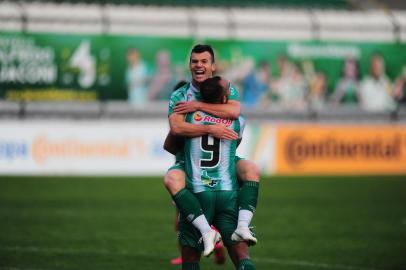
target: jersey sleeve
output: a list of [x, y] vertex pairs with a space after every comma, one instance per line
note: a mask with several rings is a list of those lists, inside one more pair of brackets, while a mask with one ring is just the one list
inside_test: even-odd
[[186, 101], [186, 91], [183, 89], [185, 88], [180, 88], [172, 93], [169, 101], [168, 116], [169, 116], [174, 112], [174, 108], [177, 103], [182, 101]]
[[238, 135], [240, 140], [241, 138], [242, 140], [243, 133], [245, 128], [246, 122], [245, 118], [244, 117], [240, 115], [240, 118], [239, 116], [238, 120], [240, 124], [240, 127]]
[[237, 88], [233, 85], [230, 82], [229, 87], [229, 100], [234, 100], [239, 101], [240, 97], [239, 96], [239, 92]]

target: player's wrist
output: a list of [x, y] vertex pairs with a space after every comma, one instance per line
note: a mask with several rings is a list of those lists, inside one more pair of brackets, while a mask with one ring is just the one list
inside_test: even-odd
[[208, 128], [206, 128], [207, 134], [212, 135], [213, 131], [213, 125], [206, 125], [204, 126]]
[[196, 100], [195, 106], [195, 110], [198, 111], [202, 110], [203, 104], [203, 102], [197, 101]]

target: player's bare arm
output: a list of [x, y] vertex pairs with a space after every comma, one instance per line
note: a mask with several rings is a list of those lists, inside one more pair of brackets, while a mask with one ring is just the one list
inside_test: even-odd
[[211, 125], [197, 125], [185, 122], [183, 114], [174, 113], [169, 116], [170, 133], [175, 136], [196, 137], [202, 136], [208, 134], [209, 134], [217, 138], [222, 139], [234, 140], [238, 139], [238, 134], [234, 131], [221, 124]]
[[235, 100], [230, 100], [225, 104], [214, 104], [206, 103], [198, 101], [185, 101], [177, 103], [174, 109], [175, 112], [182, 114], [184, 114], [196, 111], [203, 111], [207, 113], [211, 114], [217, 117], [231, 119], [237, 119], [240, 115], [240, 102]]

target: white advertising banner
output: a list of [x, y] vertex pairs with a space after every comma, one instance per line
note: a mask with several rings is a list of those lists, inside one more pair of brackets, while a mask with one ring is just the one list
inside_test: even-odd
[[[60, 120], [0, 121], [0, 175], [122, 175], [136, 176], [151, 175], [163, 175], [174, 162], [174, 156], [164, 151], [162, 146], [169, 129], [166, 118], [161, 120], [68, 120]], [[263, 173], [272, 174], [275, 170], [275, 127], [268, 125], [257, 125], [246, 125], [241, 144], [237, 150], [237, 154], [241, 157], [249, 159], [257, 163]]]
[[163, 150], [162, 145], [168, 130], [167, 120], [139, 120], [135, 121], [111, 120], [82, 121], [64, 120], [32, 120], [28, 121], [0, 121], [0, 175], [25, 175], [29, 174], [38, 175], [56, 174], [71, 175], [157, 175], [164, 174], [173, 163], [174, 157]]
[[261, 172], [261, 173], [269, 175], [274, 174], [276, 169], [276, 157], [275, 153], [276, 149], [276, 138], [277, 130], [275, 126], [271, 124], [265, 123], [255, 123], [251, 124], [247, 124], [243, 134], [243, 138], [241, 143], [237, 150], [237, 155], [250, 160], [257, 164]]

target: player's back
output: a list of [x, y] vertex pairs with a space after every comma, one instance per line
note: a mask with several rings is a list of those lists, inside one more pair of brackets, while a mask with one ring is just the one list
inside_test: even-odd
[[[187, 182], [187, 186], [194, 192], [225, 190], [234, 190], [238, 189], [238, 185], [236, 176], [235, 161], [235, 157], [237, 145], [237, 140], [228, 140], [215, 138], [209, 135], [205, 135], [200, 137], [187, 138], [185, 142], [185, 161]], [[186, 121], [193, 124], [207, 125], [214, 124], [224, 124], [235, 131], [241, 136], [245, 122], [241, 116], [238, 120], [222, 119], [203, 112], [198, 111], [187, 115]]]

